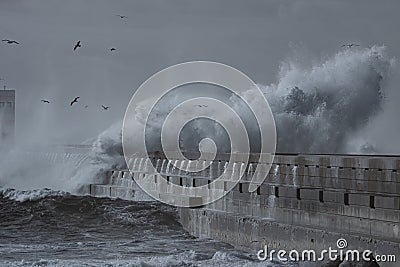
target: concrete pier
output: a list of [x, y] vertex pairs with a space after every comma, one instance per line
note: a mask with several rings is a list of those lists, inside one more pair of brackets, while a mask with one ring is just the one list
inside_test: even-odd
[[[181, 223], [192, 234], [199, 237], [209, 237], [229, 243], [238, 248], [255, 253], [266, 245], [270, 249], [298, 250], [313, 249], [319, 251], [331, 247], [336, 249], [336, 241], [340, 238], [345, 238], [348, 243], [347, 249], [370, 250], [377, 254], [391, 254], [397, 256], [397, 263], [380, 263], [381, 266], [399, 266], [400, 262], [400, 157], [389, 156], [333, 155], [276, 155], [266, 179], [253, 193], [248, 192], [249, 178], [257, 163], [257, 155], [251, 155], [249, 164], [241, 167], [246, 168], [244, 177], [225, 197], [211, 204], [194, 208], [179, 208]], [[168, 187], [158, 188], [157, 179], [161, 179], [158, 174], [148, 172], [147, 164], [160, 165], [165, 160], [159, 155], [155, 153], [150, 162], [143, 159], [132, 159], [131, 164], [136, 164], [132, 174], [127, 170], [109, 172], [110, 180], [104, 185], [88, 185], [84, 190], [92, 195], [119, 197], [138, 200], [146, 195], [137, 186], [132, 178], [145, 179], [154, 184], [154, 190], [166, 194], [185, 197], [185, 189], [172, 193]], [[197, 186], [210, 183], [213, 178], [213, 172], [217, 173], [226, 163], [227, 155], [218, 155], [212, 162], [210, 170], [197, 176], [187, 176], [171, 173], [167, 175], [170, 182], [182, 185]], [[223, 190], [227, 187], [222, 184], [219, 188], [210, 188], [210, 194], [215, 190]]]

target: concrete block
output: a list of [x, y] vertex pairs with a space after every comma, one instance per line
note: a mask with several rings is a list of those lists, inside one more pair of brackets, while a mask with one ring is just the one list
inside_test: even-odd
[[319, 207], [319, 211], [324, 214], [327, 213], [337, 216], [344, 215], [345, 213], [344, 208], [345, 210], [345, 206], [343, 203], [329, 202], [323, 202], [325, 203], [320, 203]]
[[316, 166], [308, 166], [308, 176], [311, 177], [319, 177], [319, 167], [318, 165]]
[[293, 187], [280, 187], [279, 192], [279, 196], [291, 198], [296, 198], [297, 194], [297, 188]]
[[323, 198], [324, 202], [332, 202], [339, 203], [343, 204], [344, 202], [344, 196], [343, 192], [335, 191], [323, 191]]
[[296, 220], [293, 216], [293, 221], [297, 223], [296, 224], [305, 226], [310, 227], [317, 227], [319, 224], [319, 218], [320, 220], [318, 213], [314, 212], [315, 211], [304, 210], [300, 217], [299, 219], [299, 216]]
[[341, 186], [342, 179], [327, 177], [329, 178], [325, 178], [324, 184], [323, 188], [327, 190], [338, 189], [344, 188], [344, 186]]
[[97, 185], [93, 184], [89, 187], [91, 187], [91, 194], [92, 196], [103, 197], [109, 197], [110, 195], [110, 189], [111, 187], [107, 185]]
[[340, 232], [345, 230], [347, 225], [344, 223], [343, 216], [339, 216], [335, 214], [325, 214], [322, 216], [320, 216], [319, 220], [319, 224], [318, 226], [323, 229], [331, 229], [329, 230], [335, 232]]
[[299, 203], [300, 209], [304, 211], [311, 212], [319, 212], [320, 210], [321, 203], [319, 201], [307, 200], [300, 200]]
[[372, 210], [368, 207], [358, 206], [351, 206], [353, 205], [345, 206], [347, 205], [343, 206], [343, 214], [347, 216], [354, 217], [362, 219], [369, 219], [370, 217], [370, 210]]
[[326, 178], [338, 178], [339, 172], [339, 167], [335, 166], [329, 166], [328, 168], [327, 166], [326, 173]]
[[369, 168], [378, 169], [385, 169], [385, 162], [389, 161], [387, 160], [389, 159], [376, 158], [372, 158], [372, 157], [368, 159], [368, 166]]
[[259, 190], [261, 195], [268, 195], [269, 193], [269, 188], [267, 184], [265, 183], [264, 183], [260, 185], [260, 190]]
[[197, 187], [206, 185], [210, 182], [209, 181], [208, 179], [200, 178], [196, 178], [194, 179], [195, 181], [195, 186]]
[[400, 195], [399, 197], [387, 196], [389, 197], [379, 196], [375, 196], [375, 207], [378, 208], [391, 209], [400, 210]]
[[300, 207], [300, 201], [295, 198], [280, 197], [276, 199], [276, 205], [280, 208], [297, 209]]
[[340, 166], [338, 172], [338, 177], [339, 179], [343, 179], [350, 178], [351, 176], [351, 169], [347, 168], [345, 168], [342, 166]]
[[132, 178], [130, 172], [129, 171], [125, 171], [123, 174], [123, 178], [130, 179]]
[[400, 234], [399, 227], [400, 227], [399, 223], [391, 222], [375, 221], [371, 221], [371, 233], [372, 235], [381, 239], [387, 239], [391, 240], [396, 239], [394, 240], [399, 240], [400, 237], [399, 232]]
[[397, 180], [397, 172], [398, 171], [389, 169], [390, 170], [383, 170], [382, 173], [381, 180], [387, 182], [400, 182], [400, 180]]
[[370, 219], [374, 220], [378, 220], [390, 222], [395, 222], [400, 223], [400, 210], [392, 210], [386, 209], [376, 208], [374, 209], [370, 209], [369, 214], [370, 212]]
[[213, 181], [210, 185], [209, 183], [209, 188], [212, 189], [221, 190], [225, 190], [226, 192], [225, 187], [225, 183], [224, 181], [216, 180], [218, 181]]
[[249, 193], [249, 183], [245, 182], [239, 184], [241, 184], [241, 189], [243, 193]]
[[110, 187], [110, 197], [122, 198], [123, 199], [130, 200], [134, 199], [135, 195], [135, 190], [130, 189], [125, 187], [118, 187], [112, 186], [114, 187]]
[[230, 192], [235, 190], [236, 183], [235, 182], [225, 181], [224, 182], [224, 189], [225, 191], [229, 191]]
[[177, 176], [170, 176], [169, 178], [169, 182], [176, 185], [180, 185], [181, 179], [181, 177]]
[[370, 195], [364, 194], [356, 194], [350, 193], [349, 196], [349, 205], [365, 206], [368, 207], [370, 206]]
[[380, 169], [374, 169], [368, 168], [370, 169], [365, 169], [364, 174], [364, 178], [365, 176], [366, 180], [375, 181], [379, 181], [382, 175], [381, 171], [378, 170]]
[[277, 221], [284, 224], [293, 224], [293, 210], [284, 208], [278, 208], [276, 214], [275, 212], [275, 217], [276, 221]]
[[308, 200], [318, 200], [319, 202], [319, 191], [321, 190], [315, 189], [302, 189], [301, 187], [300, 193], [301, 199]]
[[309, 178], [308, 183], [308, 187], [318, 188], [322, 188], [323, 186], [323, 182], [320, 180], [325, 179], [318, 176], [312, 176], [310, 177]]
[[396, 169], [398, 170], [392, 170], [392, 181], [394, 181], [398, 183], [400, 183], [400, 169]]
[[234, 191], [233, 194], [233, 198], [236, 200], [238, 200], [250, 202], [251, 197], [250, 194], [251, 193], [241, 193], [238, 191]]

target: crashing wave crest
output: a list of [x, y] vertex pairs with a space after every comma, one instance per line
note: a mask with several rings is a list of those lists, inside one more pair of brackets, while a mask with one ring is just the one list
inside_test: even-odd
[[[337, 53], [323, 62], [307, 66], [294, 62], [285, 62], [281, 67], [278, 83], [267, 86], [261, 86], [270, 104], [275, 117], [277, 132], [278, 152], [327, 153], [349, 153], [348, 143], [358, 131], [367, 125], [378, 113], [382, 111], [383, 103], [386, 93], [386, 83], [394, 66], [394, 60], [388, 57], [383, 46], [374, 46], [370, 48], [356, 49], [346, 49]], [[365, 143], [358, 148], [359, 152], [373, 152], [374, 148]], [[363, 151], [367, 147], [370, 151]]]
[[[104, 170], [108, 170], [114, 168], [123, 168], [125, 164], [122, 153], [121, 136], [121, 123], [116, 123], [97, 137], [93, 142], [92, 146], [86, 151], [84, 156], [74, 157], [74, 153], [66, 153], [65, 151], [49, 152], [36, 152], [28, 153], [22, 148], [17, 147], [6, 156], [0, 158], [0, 188], [12, 188], [22, 190], [34, 190], [38, 188], [51, 188], [54, 190], [61, 190], [73, 193], [77, 193], [81, 185], [91, 183], [102, 183], [104, 178]], [[53, 149], [49, 146], [48, 150]]]
[[0, 190], [0, 196], [1, 198], [5, 198], [19, 202], [34, 201], [46, 198], [47, 197], [59, 197], [66, 196], [69, 194], [63, 191], [56, 191], [46, 188], [43, 189], [27, 190], [21, 190], [23, 191], [12, 189], [6, 189]]

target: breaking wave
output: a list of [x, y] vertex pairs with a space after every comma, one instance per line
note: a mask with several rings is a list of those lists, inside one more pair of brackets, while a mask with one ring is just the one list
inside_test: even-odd
[[69, 194], [63, 191], [56, 191], [46, 188], [42, 189], [30, 190], [21, 190], [23, 191], [12, 189], [4, 189], [0, 190], [0, 198], [3, 198], [16, 201], [18, 202], [35, 201], [46, 198], [47, 197], [57, 197], [68, 196]]
[[366, 140], [355, 147], [352, 143], [357, 138], [357, 134], [372, 121], [379, 113], [384, 112], [384, 102], [390, 93], [388, 81], [395, 66], [395, 61], [387, 56], [385, 46], [374, 46], [370, 48], [352, 49], [345, 49], [321, 62], [315, 63], [309, 66], [293, 61], [284, 62], [281, 67], [278, 82], [267, 86], [261, 86], [270, 104], [276, 121], [278, 152], [322, 153], [340, 153], [359, 152], [363, 153], [380, 152], [385, 152], [374, 146]]
[[[375, 46], [368, 48], [345, 49], [320, 62], [309, 64], [289, 60], [282, 63], [278, 81], [267, 86], [261, 85], [273, 112], [277, 128], [277, 152], [322, 153], [391, 153], [400, 151], [400, 147], [386, 144], [397, 144], [397, 134], [400, 129], [400, 125], [396, 124], [397, 114], [397, 105], [400, 95], [390, 82], [395, 68], [395, 59], [388, 57], [385, 46]], [[63, 151], [40, 153], [35, 150], [28, 152], [23, 148], [17, 147], [9, 153], [0, 155], [0, 187], [27, 190], [46, 188], [76, 193], [82, 184], [104, 182], [103, 171], [115, 168], [125, 168], [121, 140], [122, 122], [117, 122], [93, 140], [86, 142], [86, 148], [76, 152]], [[225, 132], [208, 121], [195, 121], [192, 127], [187, 127], [182, 136], [182, 145], [185, 150], [194, 151], [198, 149], [198, 140], [209, 137], [222, 147], [222, 152], [230, 147]], [[156, 114], [150, 124], [150, 140], [145, 140], [160, 150], [159, 137], [155, 137], [162, 124], [162, 120], [175, 105], [173, 104], [190, 97], [190, 91], [186, 90], [189, 95], [179, 94], [172, 95], [159, 105]], [[227, 96], [232, 106], [242, 111], [243, 118], [250, 130], [251, 147], [256, 149], [260, 139], [257, 125], [251, 122], [254, 118], [245, 107], [241, 108], [231, 96]], [[213, 93], [215, 88], [205, 89], [203, 93]], [[381, 132], [390, 127], [392, 135]], [[144, 118], [141, 113], [138, 107], [138, 118]], [[192, 92], [200, 92], [196, 87]]]
[[0, 188], [12, 188], [22, 190], [33, 190], [43, 188], [50, 188], [54, 190], [61, 190], [73, 193], [77, 193], [81, 185], [89, 183], [101, 183], [108, 177], [104, 177], [104, 170], [108, 170], [114, 168], [123, 168], [125, 164], [122, 153], [121, 136], [121, 123], [116, 123], [102, 133], [95, 139], [91, 141], [92, 144], [83, 148], [34, 147], [29, 149], [16, 147], [6, 155], [2, 154], [0, 157]]
[[[396, 119], [396, 105], [400, 100], [400, 94], [393, 84], [394, 74], [397, 69], [394, 58], [388, 57], [385, 46], [375, 46], [368, 48], [359, 48], [343, 49], [333, 55], [312, 63], [289, 59], [283, 62], [276, 82], [269, 85], [259, 85], [272, 109], [277, 129], [277, 152], [314, 153], [393, 153], [393, 145], [382, 145], [382, 135], [388, 136], [382, 129], [379, 135], [371, 126], [380, 122], [377, 128], [384, 129], [390, 127], [396, 132], [400, 131], [400, 126]], [[150, 104], [144, 101], [135, 110], [138, 124], [142, 125], [148, 117], [146, 143], [150, 150], [162, 151], [161, 138], [161, 128], [167, 116], [175, 106], [189, 98], [205, 96], [218, 99], [232, 107], [241, 118], [246, 127], [252, 152], [259, 152], [261, 143], [260, 128], [249, 107], [236, 95], [222, 88], [196, 84], [180, 88], [176, 88], [165, 96], [157, 103], [149, 116], [143, 113], [143, 107]], [[219, 152], [230, 153], [230, 140], [223, 128], [216, 122], [199, 118], [188, 123], [182, 130], [179, 137], [179, 142], [183, 151], [198, 151], [200, 139], [209, 138], [215, 142]], [[396, 135], [392, 134], [386, 143], [397, 143]], [[185, 112], [196, 115], [197, 108]], [[392, 109], [387, 108], [390, 99], [392, 103]], [[247, 94], [254, 94], [254, 90], [249, 90]], [[397, 154], [400, 149], [397, 144]], [[368, 135], [364, 132], [375, 133]]]
[[175, 208], [155, 202], [135, 202], [118, 199], [98, 198], [86, 196], [75, 196], [47, 189], [28, 192], [12, 190], [0, 191], [0, 217], [5, 219], [0, 220], [0, 266], [183, 266], [282, 266], [278, 264], [270, 265], [266, 262], [260, 262], [248, 254], [233, 249], [230, 245], [207, 239], [195, 239], [186, 232], [179, 223], [179, 219]]

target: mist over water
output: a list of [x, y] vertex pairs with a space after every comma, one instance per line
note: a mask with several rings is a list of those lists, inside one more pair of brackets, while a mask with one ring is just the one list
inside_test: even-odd
[[[27, 142], [15, 146], [13, 150], [0, 154], [0, 215], [7, 219], [1, 223], [0, 253], [5, 256], [0, 261], [0, 266], [80, 266], [84, 264], [99, 266], [106, 264], [112, 266], [253, 266], [284, 266], [278, 263], [259, 262], [251, 255], [235, 250], [228, 245], [214, 241], [193, 239], [180, 225], [174, 209], [158, 203], [146, 202], [128, 202], [121, 200], [99, 199], [86, 196], [74, 196], [69, 193], [78, 194], [81, 185], [89, 183], [104, 183], [106, 178], [103, 174], [105, 170], [125, 168], [122, 146], [121, 122], [116, 122], [98, 136], [83, 143], [84, 147], [26, 146]], [[309, 64], [291, 60], [282, 63], [277, 83], [260, 86], [272, 109], [277, 129], [277, 152], [326, 153], [398, 153], [400, 147], [396, 147], [399, 128], [397, 114], [400, 94], [393, 83], [392, 73], [396, 71], [395, 61], [387, 55], [385, 47], [354, 49], [345, 49], [322, 61]], [[175, 105], [187, 99], [204, 95], [216, 98], [227, 103], [237, 112], [244, 122], [251, 140], [251, 152], [259, 150], [260, 136], [259, 129], [251, 110], [236, 96], [212, 87], [203, 87], [200, 91], [196, 86], [184, 92], [174, 92], [158, 103], [149, 117], [146, 140], [150, 151], [162, 149], [159, 137], [162, 122]], [[210, 120], [200, 119], [191, 121], [181, 132], [180, 143], [183, 150], [197, 150], [201, 139], [210, 137], [217, 144], [218, 152], [229, 152], [230, 140], [222, 126]], [[141, 129], [147, 117], [138, 105], [136, 117], [137, 129]], [[46, 144], [38, 135], [28, 141], [39, 144]], [[137, 132], [133, 131], [131, 138], [136, 138]], [[196, 108], [191, 111], [196, 115]]]
[[[382, 46], [374, 46], [370, 48], [345, 49], [322, 61], [308, 65], [293, 61], [284, 62], [281, 67], [278, 82], [267, 86], [262, 86], [274, 114], [277, 130], [278, 145], [277, 152], [324, 153], [390, 153], [384, 147], [376, 146], [376, 139], [361, 139], [360, 132], [365, 129], [377, 119], [384, 119], [387, 125], [399, 122], [391, 120], [389, 112], [386, 108], [386, 100], [394, 96], [394, 89], [389, 86], [395, 66], [395, 60], [386, 54], [386, 48]], [[395, 139], [384, 141], [387, 142], [396, 143]]]
[[[128, 200], [82, 196], [82, 186], [91, 183], [105, 184], [110, 180], [104, 172], [111, 169], [126, 170], [122, 147], [122, 122], [126, 106], [137, 88], [151, 75], [169, 66], [191, 60], [211, 60], [227, 64], [242, 71], [257, 83], [271, 106], [277, 130], [277, 152], [322, 153], [400, 154], [399, 132], [400, 74], [395, 58], [400, 57], [399, 35], [395, 33], [399, 24], [399, 2], [381, 3], [374, 1], [256, 1], [123, 1], [54, 1], [2, 0], [0, 4], [0, 38], [19, 41], [19, 45], [0, 42], [0, 86], [16, 90], [16, 141], [11, 150], [9, 145], [0, 144], [0, 266], [234, 266], [299, 266], [295, 264], [257, 261], [255, 254], [236, 250], [228, 244], [206, 239], [194, 238], [181, 225], [177, 210], [160, 202]], [[213, 97], [227, 104], [239, 115], [247, 129], [251, 152], [259, 153], [261, 140], [260, 128], [249, 106], [226, 89], [215, 86], [195, 84], [177, 88], [158, 102], [150, 114], [145, 114], [143, 107], [153, 104], [151, 97], [136, 107], [136, 120], [130, 138], [142, 142], [139, 129], [146, 128], [146, 144], [150, 152], [163, 150], [160, 138], [161, 128], [166, 117], [178, 104], [195, 97]], [[201, 151], [213, 150], [212, 142], [199, 142], [207, 138], [214, 140], [218, 152], [231, 152], [231, 141], [224, 127], [209, 119], [199, 118], [186, 124], [177, 138], [183, 151]], [[216, 110], [195, 105], [187, 112], [195, 117], [199, 110], [207, 109], [216, 115]], [[292, 43], [310, 49], [311, 53], [301, 50], [289, 51]], [[340, 45], [354, 42], [362, 46], [347, 48]], [[71, 107], [70, 102], [78, 95], [80, 100]], [[82, 47], [74, 51], [74, 46], [79, 39]], [[232, 118], [227, 114], [218, 114], [225, 119]], [[241, 170], [247, 166], [236, 164]], [[123, 20], [117, 14], [127, 16]], [[105, 111], [102, 105], [111, 107]], [[174, 173], [183, 173], [171, 168]]]
[[[282, 63], [277, 81], [269, 85], [260, 85], [272, 109], [277, 129], [277, 152], [326, 153], [398, 153], [400, 149], [397, 145], [397, 133], [400, 127], [397, 117], [397, 104], [400, 100], [400, 94], [395, 85], [393, 75], [396, 71], [395, 60], [387, 55], [385, 46], [374, 46], [369, 48], [344, 49], [318, 62], [306, 63], [296, 60], [287, 60]], [[26, 142], [20, 146], [16, 145], [10, 153], [0, 155], [0, 186], [7, 188], [27, 189], [48, 188], [73, 192], [83, 184], [93, 182], [102, 182], [100, 173], [107, 169], [125, 167], [121, 143], [122, 122], [116, 122], [97, 137], [85, 142], [90, 148], [74, 155], [64, 150], [64, 158], [52, 158], [51, 148], [46, 157], [34, 156], [35, 147], [27, 154]], [[244, 122], [251, 140], [251, 152], [259, 151], [260, 134], [258, 125], [250, 109], [236, 96], [223, 89], [214, 87], [193, 87], [173, 92], [160, 101], [154, 108], [148, 119], [146, 142], [151, 150], [161, 150], [160, 135], [163, 120], [176, 105], [191, 97], [206, 96], [214, 97], [230, 105], [240, 116]], [[182, 150], [197, 151], [200, 140], [207, 137], [213, 139], [217, 145], [218, 152], [230, 152], [229, 137], [222, 127], [215, 122], [203, 119], [190, 122], [181, 132], [180, 141]], [[142, 107], [138, 106], [136, 110], [137, 126], [143, 125], [148, 114], [142, 114]], [[44, 144], [44, 140], [30, 140], [31, 142]], [[191, 111], [196, 115], [196, 107]], [[131, 138], [136, 138], [134, 130]], [[383, 132], [389, 127], [391, 131]], [[41, 139], [39, 135], [33, 138]], [[57, 161], [62, 164], [53, 164]]]
[[265, 264], [256, 260], [254, 256], [236, 251], [228, 244], [206, 239], [201, 240], [195, 239], [186, 232], [179, 223], [179, 219], [174, 208], [160, 203], [138, 202], [100, 198], [65, 195], [55, 193], [34, 197], [28, 199], [16, 198], [11, 189], [0, 193], [0, 216], [5, 219], [0, 221], [0, 266], [124, 266], [251, 266], [265, 266]]
[[[381, 145], [382, 135], [365, 135], [378, 120], [381, 129], [390, 126], [396, 126], [400, 131], [400, 125], [393, 115], [394, 107], [388, 108], [389, 100], [396, 103], [400, 102], [400, 95], [393, 82], [396, 69], [395, 59], [388, 56], [384, 46], [374, 46], [369, 48], [360, 48], [342, 49], [335, 54], [318, 61], [311, 62], [303, 62], [296, 59], [290, 59], [282, 62], [279, 74], [276, 82], [269, 85], [259, 85], [270, 105], [274, 115], [277, 131], [277, 152], [312, 153], [361, 153], [366, 154], [383, 153], [398, 153], [400, 149], [394, 150], [392, 146]], [[197, 90], [183, 89], [168, 97], [156, 105], [149, 117], [146, 140], [150, 150], [162, 150], [159, 138], [164, 119], [173, 107], [183, 101], [188, 97], [209, 96], [223, 101], [232, 107], [245, 124], [251, 143], [251, 152], [260, 152], [260, 137], [259, 126], [249, 108], [240, 98], [217, 87], [210, 88], [196, 85]], [[179, 136], [181, 149], [191, 151], [196, 151], [200, 140], [207, 137], [213, 139], [217, 145], [219, 152], [230, 152], [230, 138], [217, 123], [202, 119], [198, 119], [188, 123], [192, 127], [185, 127]], [[138, 107], [136, 116], [138, 125], [143, 124], [148, 115], [141, 113], [142, 108]], [[385, 138], [385, 142], [398, 143], [394, 134], [389, 139]], [[196, 116], [196, 108], [186, 111]], [[146, 106], [150, 103], [141, 103]], [[248, 94], [253, 94], [249, 89]]]
[[77, 193], [81, 185], [91, 183], [102, 183], [105, 178], [103, 174], [105, 170], [124, 167], [125, 165], [122, 151], [121, 140], [121, 122], [117, 122], [98, 136], [92, 140], [87, 141], [90, 146], [82, 148], [77, 148], [46, 146], [48, 147], [36, 146], [29, 147], [16, 145], [13, 150], [0, 155], [0, 188], [13, 188], [23, 190], [29, 190], [41, 188], [48, 188], [70, 192]]

